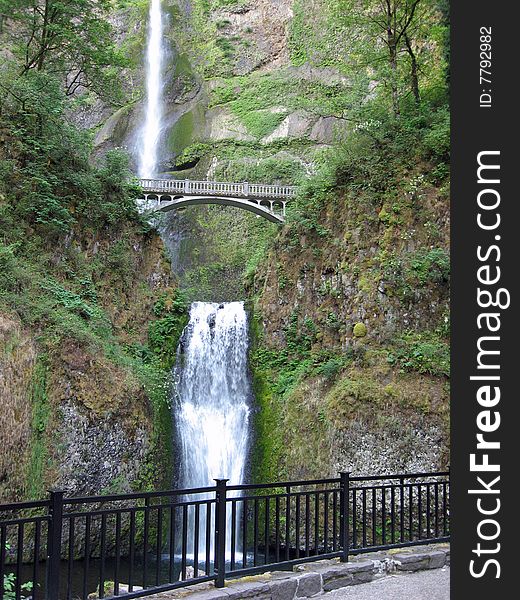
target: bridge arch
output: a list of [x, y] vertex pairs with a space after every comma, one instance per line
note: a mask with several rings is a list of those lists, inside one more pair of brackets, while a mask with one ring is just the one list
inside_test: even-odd
[[[153, 194], [145, 194], [145, 199], [148, 200], [156, 196], [158, 204], [156, 210], [162, 212], [166, 212], [190, 206], [196, 206], [208, 204], [212, 204], [230, 206], [248, 211], [264, 218], [271, 222], [280, 224], [284, 222], [284, 203], [278, 200], [271, 201], [266, 199], [253, 200], [245, 198], [236, 198], [221, 196], [183, 196], [175, 197], [168, 194], [155, 193]], [[274, 207], [281, 208], [280, 214], [274, 211]]]

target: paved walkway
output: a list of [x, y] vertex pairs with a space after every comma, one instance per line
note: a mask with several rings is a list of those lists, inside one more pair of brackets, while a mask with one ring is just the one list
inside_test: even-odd
[[396, 575], [387, 576], [370, 583], [343, 588], [324, 594], [323, 598], [329, 600], [343, 599], [348, 600], [449, 600], [450, 596], [449, 585], [449, 567], [443, 567], [442, 569], [438, 569], [408, 573], [403, 572]]

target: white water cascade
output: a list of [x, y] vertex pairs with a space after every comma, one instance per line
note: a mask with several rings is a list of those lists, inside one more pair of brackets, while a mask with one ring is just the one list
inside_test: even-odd
[[[191, 307], [190, 319], [180, 343], [174, 375], [175, 379], [173, 410], [178, 448], [178, 487], [183, 489], [215, 486], [215, 478], [229, 479], [231, 485], [244, 483], [248, 451], [250, 410], [252, 393], [247, 366], [248, 334], [247, 316], [242, 302], [218, 303], [194, 302]], [[136, 154], [139, 178], [155, 178], [159, 172], [161, 135], [164, 129], [164, 66], [167, 48], [164, 42], [165, 19], [161, 7], [161, 0], [150, 0], [146, 55], [146, 98], [143, 123], [136, 136]], [[202, 558], [207, 550], [213, 555], [214, 538], [210, 537], [210, 548], [206, 549], [206, 512], [201, 508], [199, 523], [199, 538], [196, 551]], [[186, 551], [193, 556], [195, 549], [193, 532], [195, 531], [194, 511], [190, 510], [188, 517], [188, 537]], [[230, 548], [231, 515], [227, 514], [227, 547]], [[213, 509], [210, 526], [213, 531], [215, 514]], [[237, 506], [237, 523], [240, 518], [241, 507]], [[202, 500], [200, 495], [189, 500]], [[214, 494], [209, 494], [208, 498], [214, 498]]]
[[146, 62], [146, 94], [145, 117], [144, 123], [138, 135], [137, 153], [138, 161], [138, 174], [140, 178], [152, 178], [157, 175], [159, 146], [163, 117], [163, 66], [165, 51], [163, 40], [164, 27], [161, 0], [151, 0], [149, 10], [149, 21], [147, 37]]
[[[242, 302], [218, 303], [194, 302], [191, 307], [190, 320], [182, 339], [176, 370], [176, 396], [174, 406], [174, 415], [180, 448], [180, 487], [184, 489], [211, 486], [215, 485], [214, 478], [228, 478], [231, 484], [243, 484], [248, 451], [251, 390], [247, 367], [248, 333], [247, 316]], [[201, 514], [201, 535], [199, 549], [204, 552], [205, 516]], [[228, 534], [231, 522], [228, 513]]]

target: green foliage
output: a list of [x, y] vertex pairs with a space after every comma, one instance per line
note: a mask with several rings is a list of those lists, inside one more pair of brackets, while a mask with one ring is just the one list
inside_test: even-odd
[[271, 183], [291, 185], [295, 185], [304, 180], [305, 174], [304, 168], [300, 162], [290, 158], [283, 158], [268, 158], [264, 160], [252, 161], [243, 161], [223, 162], [216, 168], [215, 177], [224, 181], [248, 181], [251, 183]]
[[436, 160], [443, 161], [448, 161], [450, 154], [450, 114], [447, 106], [437, 112], [429, 130], [425, 133], [423, 141], [425, 148]]
[[34, 370], [31, 399], [32, 403], [31, 442], [30, 455], [27, 476], [27, 497], [33, 499], [40, 498], [46, 493], [43, 485], [45, 473], [49, 462], [46, 439], [46, 432], [50, 417], [51, 411], [47, 394], [47, 386], [48, 370], [47, 357], [44, 355], [39, 357]]
[[450, 373], [450, 356], [449, 345], [435, 332], [409, 332], [402, 335], [397, 341], [393, 350], [391, 350], [388, 356], [388, 361], [392, 364], [398, 365], [405, 370], [415, 371], [424, 374], [449, 377]]
[[285, 334], [288, 353], [296, 358], [303, 358], [311, 348], [316, 339], [317, 328], [313, 321], [307, 317], [302, 321], [298, 310], [296, 309], [291, 314], [286, 328], [284, 332]]
[[431, 90], [446, 87], [446, 47], [450, 47], [447, 33], [448, 27], [445, 11], [436, 0], [393, 0], [383, 3], [372, 0], [315, 0], [311, 11], [304, 0], [296, 0], [293, 9], [294, 17], [291, 22], [289, 34], [289, 47], [292, 63], [298, 66], [308, 63], [316, 67], [333, 67], [342, 71], [351, 79], [351, 85], [366, 95], [375, 88], [380, 100], [398, 117], [402, 104], [410, 101], [420, 103], [422, 96]]
[[26, 76], [13, 79], [9, 73], [1, 73], [0, 82], [10, 86], [11, 92], [4, 100], [0, 117], [0, 124], [17, 158], [16, 162], [11, 161], [4, 163], [4, 185], [13, 216], [32, 224], [44, 235], [59, 236], [69, 231], [79, 219], [87, 219], [92, 223], [114, 223], [123, 218], [139, 219], [133, 199], [136, 190], [126, 182], [129, 174], [127, 156], [119, 150], [109, 151], [101, 168], [94, 167], [88, 162], [91, 145], [90, 135], [75, 128], [65, 116], [66, 100], [57, 79], [43, 72], [29, 71]]
[[[37, 335], [40, 359], [35, 368], [32, 398], [32, 434], [28, 465], [27, 495], [42, 496], [49, 466], [49, 425], [53, 410], [47, 397], [46, 356], [53, 356], [65, 340], [72, 340], [88, 354], [97, 355], [123, 377], [139, 384], [149, 400], [152, 428], [149, 478], [143, 476], [142, 485], [170, 485], [171, 481], [159, 481], [161, 473], [171, 473], [171, 425], [169, 415], [167, 375], [169, 371], [175, 325], [179, 327], [177, 305], [158, 317], [154, 336], [147, 340], [129, 324], [120, 325], [119, 316], [134, 310], [136, 314], [152, 301], [154, 292], [145, 284], [143, 289], [135, 289], [140, 276], [136, 242], [144, 249], [150, 227], [137, 212], [135, 201], [137, 190], [131, 179], [127, 154], [118, 149], [108, 152], [100, 165], [90, 163], [91, 135], [75, 128], [67, 114], [71, 106], [60, 78], [44, 69], [30, 69], [22, 76], [13, 61], [0, 74], [0, 86], [10, 89], [0, 103], [0, 311], [17, 312], [25, 329]], [[158, 346], [162, 342], [171, 345], [163, 350]]]
[[326, 238], [330, 233], [329, 229], [322, 224], [321, 214], [326, 202], [335, 186], [329, 176], [328, 170], [324, 169], [317, 176], [310, 180], [303, 183], [294, 202], [288, 205], [287, 222], [293, 226], [294, 235], [293, 239], [297, 244], [297, 235], [302, 229], [313, 233], [322, 238]]
[[420, 285], [425, 285], [428, 283], [445, 283], [449, 281], [450, 273], [450, 258], [447, 252], [442, 248], [434, 248], [432, 249], [422, 249], [416, 252], [412, 257], [410, 261], [410, 269]]
[[296, 66], [300, 66], [307, 62], [309, 57], [308, 50], [304, 42], [309, 35], [313, 36], [313, 31], [306, 19], [306, 12], [301, 2], [296, 2], [293, 11], [293, 18], [290, 23], [288, 43], [289, 50], [292, 64]]
[[393, 252], [384, 257], [381, 263], [382, 278], [388, 286], [388, 291], [403, 299], [415, 297], [420, 292], [421, 288], [430, 288], [434, 285], [448, 285], [450, 274], [450, 259], [446, 250], [442, 248], [420, 248], [416, 252], [400, 254]]
[[151, 351], [157, 356], [162, 366], [166, 369], [170, 369], [173, 365], [179, 340], [183, 330], [188, 321], [188, 305], [183, 294], [177, 291], [172, 294], [163, 294], [156, 303], [153, 310], [157, 319], [151, 322], [149, 326], [149, 342]]
[[315, 368], [314, 372], [318, 375], [323, 376], [326, 380], [330, 381], [334, 381], [345, 367], [348, 363], [349, 360], [347, 356], [333, 356], [333, 357], [320, 364]]
[[[16, 598], [16, 575], [13, 573], [9, 573], [3, 575], [3, 597], [8, 600], [12, 600]], [[22, 597], [30, 596], [29, 592], [31, 592], [33, 588], [33, 582], [28, 582], [21, 585], [21, 589], [24, 594]], [[9, 549], [9, 544], [7, 544], [7, 548]]]
[[79, 90], [89, 88], [105, 98], [118, 96], [118, 80], [115, 69], [125, 66], [126, 62], [123, 55], [117, 48], [108, 15], [111, 4], [110, 0], [31, 0], [0, 0], [0, 13], [8, 22], [14, 54], [21, 66], [22, 77], [33, 71], [41, 72], [45, 71], [52, 72], [59, 80], [67, 96], [72, 96]]

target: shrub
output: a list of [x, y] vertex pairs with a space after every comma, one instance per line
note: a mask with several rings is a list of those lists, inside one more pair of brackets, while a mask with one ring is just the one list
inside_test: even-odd
[[171, 368], [173, 365], [179, 340], [183, 330], [188, 321], [188, 306], [185, 297], [177, 290], [172, 293], [163, 294], [154, 307], [154, 313], [158, 318], [149, 325], [149, 341], [150, 349], [165, 367]]
[[435, 120], [425, 134], [423, 140], [424, 146], [429, 155], [438, 160], [445, 161], [449, 161], [450, 151], [450, 116], [448, 108], [444, 108], [437, 113]]
[[448, 282], [450, 275], [450, 258], [447, 252], [441, 248], [434, 248], [429, 250], [423, 249], [419, 250], [410, 260], [410, 270], [417, 279], [420, 285], [424, 285], [428, 283], [435, 283]]
[[450, 356], [449, 345], [434, 332], [408, 332], [399, 338], [387, 357], [390, 364], [397, 365], [406, 370], [415, 371], [423, 374], [427, 374], [450, 377]]

